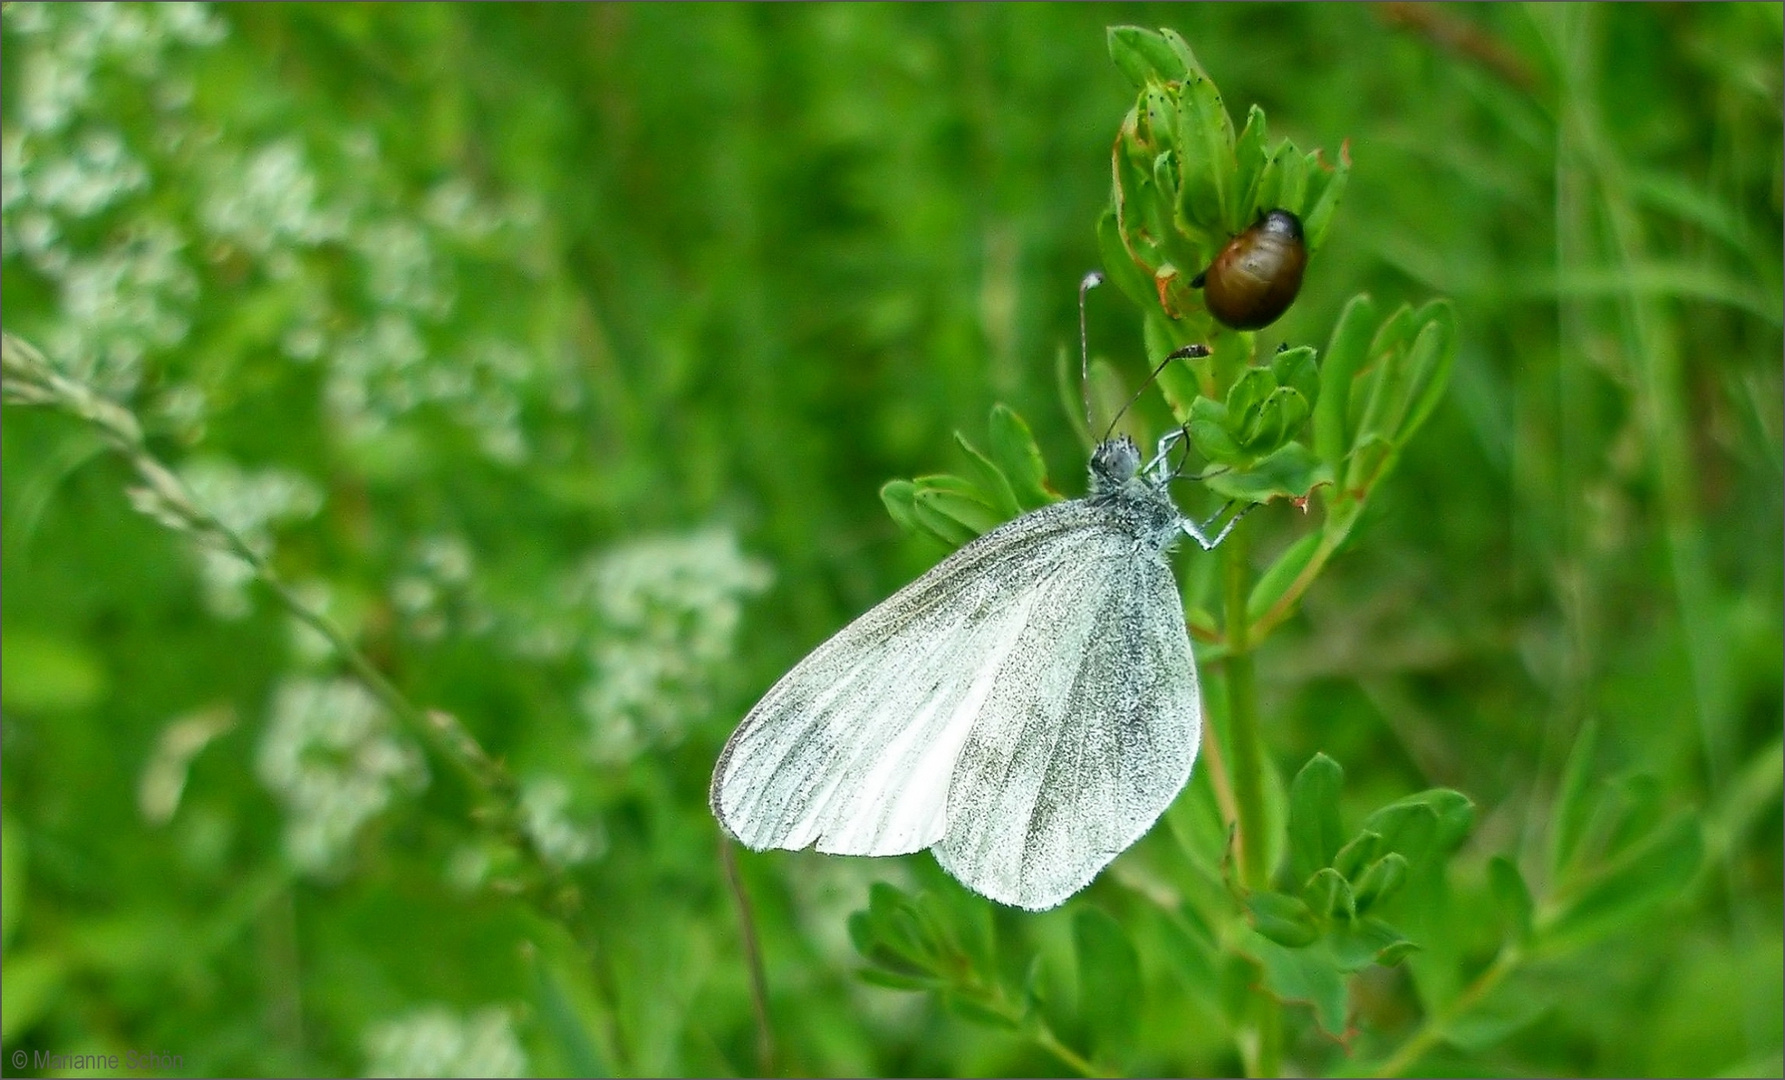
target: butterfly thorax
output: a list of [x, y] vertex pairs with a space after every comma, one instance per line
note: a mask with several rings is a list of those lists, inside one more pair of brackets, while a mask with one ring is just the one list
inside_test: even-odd
[[1165, 486], [1144, 475], [1140, 468], [1140, 453], [1133, 441], [1124, 436], [1102, 442], [1094, 449], [1090, 463], [1090, 490], [1087, 500], [1111, 513], [1117, 526], [1154, 550], [1163, 550], [1171, 546], [1181, 534], [1179, 525], [1181, 515]]

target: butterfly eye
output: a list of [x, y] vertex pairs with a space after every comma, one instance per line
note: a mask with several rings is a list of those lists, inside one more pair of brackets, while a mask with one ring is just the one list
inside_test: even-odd
[[1294, 301], [1300, 288], [1307, 255], [1301, 223], [1294, 213], [1275, 208], [1227, 244], [1210, 265], [1191, 282], [1203, 289], [1207, 309], [1216, 320], [1233, 329], [1256, 330], [1276, 321]]
[[1100, 443], [1093, 452], [1091, 463], [1093, 473], [1100, 480], [1119, 485], [1134, 476], [1139, 469], [1140, 457], [1138, 447], [1126, 435]]

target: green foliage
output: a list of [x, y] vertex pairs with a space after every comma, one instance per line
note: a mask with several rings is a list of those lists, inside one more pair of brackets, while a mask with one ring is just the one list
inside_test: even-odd
[[962, 433], [955, 433], [955, 441], [966, 456], [969, 477], [943, 474], [887, 482], [881, 489], [881, 499], [892, 518], [908, 531], [926, 534], [954, 548], [1002, 522], [1061, 498], [1049, 487], [1042, 455], [1026, 422], [1006, 405], [994, 406], [989, 424], [989, 451], [982, 451]]
[[[9, 4], [0, 16], [6, 359], [0, 518], [4, 752], [0, 757], [0, 1043], [12, 1053], [168, 1051], [196, 1075], [1779, 1074], [1782, 519], [1780, 13], [1777, 5], [631, 6]], [[1261, 502], [1219, 551], [1178, 557], [1207, 713], [1203, 757], [1159, 825], [1061, 910], [1016, 914], [962, 892], [925, 855], [879, 860], [736, 852], [741, 911], [705, 800], [715, 753], [753, 699], [804, 652], [974, 534], [1079, 489], [1087, 446], [1162, 358], [1191, 343], [1210, 355], [1172, 362], [1116, 426], [1144, 443], [1194, 421], [1179, 503], [1200, 520], [1228, 500]], [[1212, 324], [1190, 279], [1270, 206], [1300, 213], [1313, 251], [1297, 304], [1258, 334]], [[1099, 264], [1112, 285], [1089, 298], [1092, 430], [1082, 431], [1073, 282]]]

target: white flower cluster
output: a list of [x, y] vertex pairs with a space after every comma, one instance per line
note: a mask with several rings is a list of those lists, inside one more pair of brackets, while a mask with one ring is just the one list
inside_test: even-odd
[[347, 230], [346, 216], [340, 209], [321, 207], [318, 181], [309, 167], [303, 147], [294, 139], [287, 139], [248, 153], [223, 148], [210, 163], [206, 180], [207, 192], [199, 209], [201, 223], [213, 238], [229, 241], [257, 257], [266, 258], [296, 248], [312, 247], [341, 238]]
[[[129, 396], [146, 384], [175, 399], [166, 410], [185, 432], [201, 432], [206, 394], [179, 370], [149, 371], [188, 339], [202, 295], [229, 291], [233, 306], [289, 312], [274, 338], [290, 360], [325, 363], [324, 402], [336, 431], [350, 441], [372, 438], [427, 406], [468, 428], [491, 460], [513, 465], [527, 458], [521, 403], [535, 385], [553, 384], [548, 400], [561, 409], [574, 405], [558, 392], [568, 376], [502, 335], [460, 325], [440, 334], [455, 312], [457, 251], [522, 264], [529, 244], [516, 240], [536, 224], [536, 212], [486, 204], [463, 179], [446, 179], [411, 207], [377, 181], [389, 173], [374, 137], [352, 133], [337, 146], [314, 146], [288, 134], [261, 141], [232, 114], [198, 113], [186, 54], [223, 39], [225, 24], [200, 4], [17, 4], [5, 6], [5, 25], [22, 46], [7, 55], [23, 71], [17, 100], [8, 100], [0, 152], [4, 170], [1, 251], [24, 261], [54, 288], [60, 301], [52, 319], [8, 324], [40, 340], [53, 363], [113, 396]], [[355, 181], [331, 192], [314, 165], [319, 158], [334, 160]], [[119, 126], [118, 117], [150, 104], [154, 118]]]
[[581, 696], [582, 709], [591, 727], [593, 753], [598, 760], [626, 761], [648, 746], [675, 744], [710, 705], [713, 675], [732, 654], [744, 600], [765, 590], [773, 579], [767, 564], [744, 554], [730, 530], [711, 528], [687, 536], [658, 538], [632, 543], [597, 556], [583, 569], [577, 589], [599, 619], [590, 649], [591, 677]]
[[474, 574], [476, 568], [471, 546], [459, 535], [439, 533], [424, 536], [415, 542], [407, 566], [394, 577], [388, 590], [392, 605], [402, 619], [405, 630], [420, 641], [437, 641], [451, 631], [484, 634], [495, 625], [495, 615], [483, 597], [481, 587]]
[[290, 678], [278, 687], [257, 757], [257, 775], [286, 809], [285, 849], [292, 863], [303, 872], [322, 876], [338, 870], [356, 834], [400, 793], [424, 789], [429, 776], [419, 750], [395, 736], [384, 708], [356, 681]]
[[523, 787], [520, 804], [523, 827], [544, 858], [559, 866], [572, 866], [600, 857], [606, 851], [606, 837], [598, 822], [588, 825], [579, 825], [570, 819], [571, 790], [564, 781], [555, 777], [544, 777], [530, 782]]
[[[182, 465], [178, 473], [198, 504], [244, 540], [251, 549], [264, 556], [272, 549], [273, 526], [313, 518], [322, 505], [322, 492], [314, 483], [297, 473], [275, 467], [250, 471], [224, 459], [201, 458]], [[203, 593], [208, 609], [219, 618], [234, 619], [245, 617], [251, 609], [247, 586], [254, 576], [252, 568], [235, 554], [207, 544], [198, 548]]]
[[177, 344], [187, 335], [200, 281], [185, 259], [186, 240], [178, 227], [148, 208], [107, 229], [95, 230], [88, 223], [153, 186], [152, 169], [103, 116], [99, 83], [110, 70], [143, 84], [146, 99], [168, 109], [178, 104], [166, 56], [176, 48], [208, 45], [222, 37], [222, 25], [198, 5], [48, 4], [16, 3], [5, 6], [6, 28], [25, 40], [17, 60], [23, 68], [19, 94], [0, 144], [4, 173], [0, 203], [0, 249], [9, 260], [19, 255], [61, 290], [62, 316], [42, 338], [47, 353], [66, 370], [115, 395], [135, 391], [145, 354]]
[[371, 1025], [364, 1037], [368, 1077], [519, 1077], [527, 1074], [527, 1058], [517, 1039], [509, 1012], [502, 1007], [490, 1006], [464, 1017], [448, 1007], [435, 1005], [420, 1008], [403, 1016]]

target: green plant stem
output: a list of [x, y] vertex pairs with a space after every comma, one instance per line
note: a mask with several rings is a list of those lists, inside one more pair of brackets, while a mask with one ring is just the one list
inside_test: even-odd
[[1250, 587], [1248, 564], [1248, 529], [1236, 528], [1221, 547], [1224, 555], [1224, 598], [1227, 654], [1224, 661], [1228, 684], [1228, 736], [1231, 746], [1232, 779], [1238, 815], [1242, 882], [1249, 890], [1267, 887], [1270, 870], [1266, 834], [1264, 757], [1256, 704], [1256, 682], [1246, 608]]
[[1012, 1029], [1021, 1033], [1080, 1076], [1091, 1078], [1113, 1078], [1122, 1075], [1101, 1067], [1063, 1043], [1044, 1021], [1010, 1001], [1001, 987], [989, 986], [975, 978], [957, 985], [956, 992], [973, 1000], [977, 1006], [1003, 1019]]
[[[1257, 710], [1255, 670], [1247, 609], [1250, 590], [1248, 529], [1235, 528], [1224, 544], [1224, 602], [1227, 654], [1224, 660], [1228, 686], [1228, 732], [1232, 762], [1232, 780], [1239, 827], [1240, 877], [1246, 889], [1267, 889], [1270, 875], [1268, 828], [1265, 808], [1266, 764]], [[1281, 1017], [1277, 1002], [1261, 994], [1256, 1025], [1257, 1044], [1249, 1064], [1252, 1076], [1276, 1076], [1281, 1070]]]
[[1043, 1025], [1032, 1033], [1032, 1037], [1036, 1044], [1083, 1077], [1092, 1078], [1107, 1078], [1121, 1075], [1101, 1068], [1060, 1041], [1050, 1028]]
[[1292, 614], [1300, 600], [1344, 541], [1361, 510], [1362, 499], [1343, 495], [1327, 502], [1326, 517], [1321, 540], [1306, 565], [1280, 597], [1249, 626], [1249, 640], [1255, 643], [1263, 640]]
[[733, 843], [729, 837], [721, 835], [719, 842], [719, 853], [726, 879], [738, 911], [746, 962], [749, 971], [753, 1010], [758, 1036], [757, 1052], [759, 1069], [764, 1076], [774, 1076], [775, 1046], [768, 1011], [768, 993], [765, 972], [751, 904], [737, 865]]
[[1518, 947], [1509, 944], [1503, 947], [1492, 963], [1446, 1006], [1429, 1016], [1417, 1031], [1393, 1054], [1381, 1063], [1371, 1075], [1379, 1077], [1394, 1077], [1416, 1065], [1422, 1056], [1441, 1040], [1449, 1025], [1480, 1003], [1485, 997], [1522, 963], [1525, 954]]

